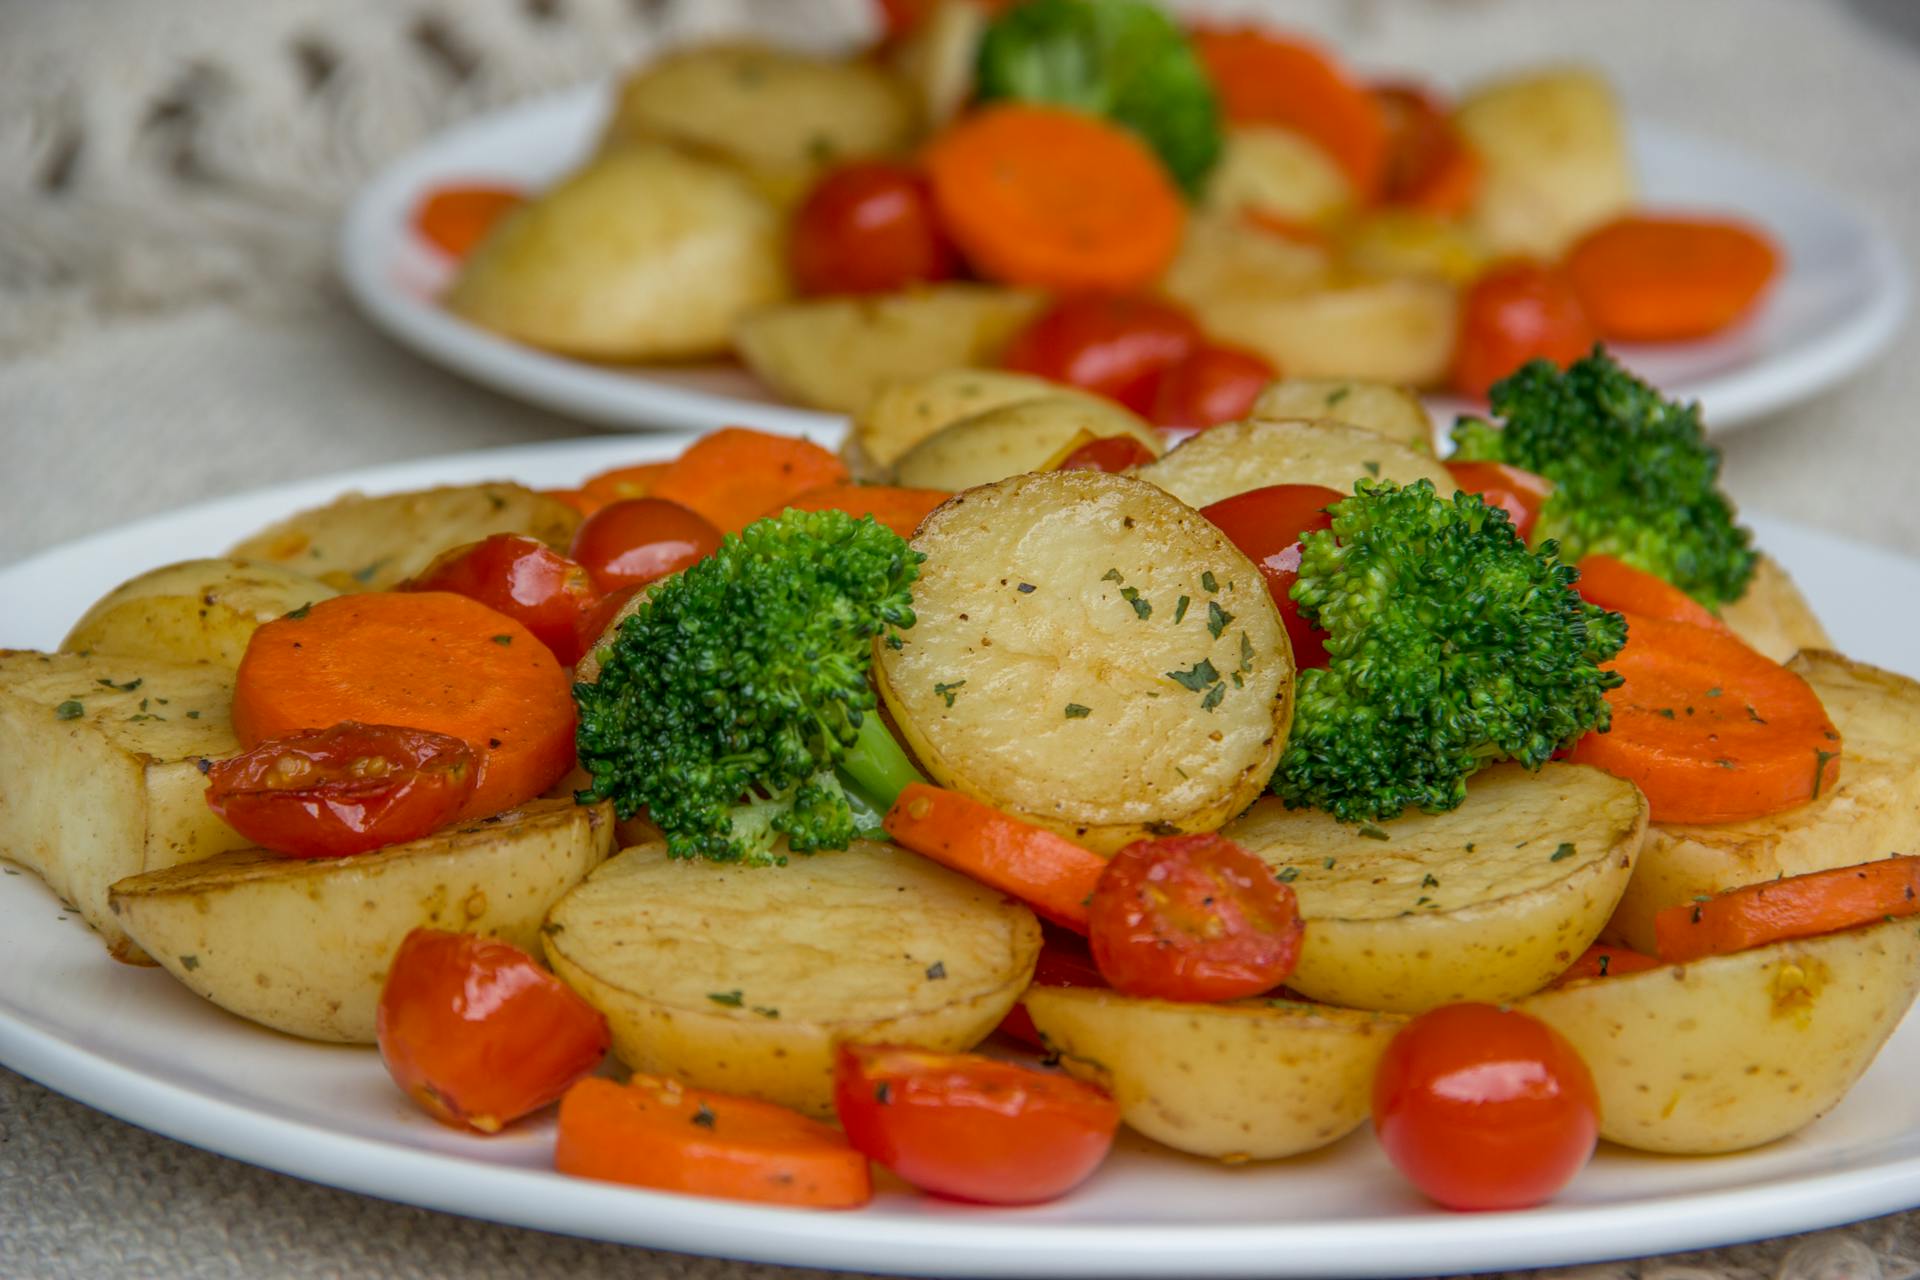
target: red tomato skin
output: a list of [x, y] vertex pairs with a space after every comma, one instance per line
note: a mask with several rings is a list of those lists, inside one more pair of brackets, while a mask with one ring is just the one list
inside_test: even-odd
[[[1083, 937], [1069, 930], [1042, 922], [1043, 943], [1029, 987], [1057, 987], [1106, 988], [1107, 982], [1100, 974]], [[1023, 1004], [1017, 1002], [1003, 1018], [996, 1030], [1037, 1050], [1044, 1050], [1045, 1046]]]
[[1447, 110], [1432, 92], [1417, 84], [1396, 82], [1373, 85], [1371, 92], [1387, 123], [1389, 140], [1382, 194], [1382, 202], [1408, 206], [1442, 217], [1463, 217], [1470, 209], [1478, 188], [1481, 169], [1479, 158], [1453, 124]]
[[573, 1084], [599, 1066], [612, 1042], [605, 1017], [518, 947], [504, 940], [419, 927], [407, 935], [393, 959], [377, 1008], [375, 1033], [382, 1058], [396, 1084], [437, 1120], [452, 1127], [493, 1134], [516, 1119], [555, 1102]]
[[717, 550], [723, 535], [712, 523], [690, 509], [665, 499], [646, 497], [612, 502], [585, 519], [576, 531], [571, 548], [572, 558], [586, 569], [600, 591], [608, 593], [644, 585], [677, 572]]
[[1377, 1070], [1372, 1093], [1374, 1129], [1391, 1162], [1428, 1197], [1447, 1208], [1459, 1210], [1510, 1210], [1541, 1204], [1561, 1190], [1590, 1158], [1598, 1137], [1598, 1101], [1591, 1074], [1575, 1049], [1559, 1034], [1527, 1013], [1467, 1002], [1431, 1010], [1404, 1026], [1388, 1047]]
[[1127, 296], [1076, 295], [1059, 299], [1014, 337], [1000, 359], [1006, 369], [1032, 374], [1105, 396], [1144, 416], [1151, 409], [1159, 375], [1200, 346], [1203, 340], [1199, 327], [1182, 307], [1160, 299]]
[[583, 567], [534, 538], [515, 534], [499, 534], [443, 553], [420, 574], [401, 585], [401, 590], [450, 592], [472, 598], [520, 622], [566, 666], [578, 662], [580, 619], [600, 602], [593, 579]]
[[1460, 491], [1479, 495], [1491, 506], [1497, 506], [1508, 514], [1522, 540], [1530, 542], [1545, 502], [1554, 489], [1553, 483], [1542, 476], [1510, 465], [1490, 462], [1446, 462], [1446, 467]]
[[1263, 357], [1246, 349], [1207, 343], [1165, 370], [1157, 381], [1148, 417], [1157, 426], [1175, 428], [1205, 428], [1245, 418], [1264, 389], [1279, 376], [1275, 367]]
[[1542, 357], [1563, 368], [1587, 354], [1599, 338], [1571, 285], [1559, 271], [1535, 262], [1518, 260], [1496, 264], [1471, 285], [1462, 299], [1460, 329], [1453, 361], [1452, 380], [1455, 389], [1466, 395], [1484, 399], [1492, 385], [1512, 373], [1529, 360]]
[[950, 1198], [988, 1204], [1034, 1204], [1058, 1198], [1085, 1180], [1109, 1153], [1118, 1124], [1119, 1108], [1104, 1092], [1066, 1076], [969, 1054], [941, 1053], [906, 1046], [841, 1044], [836, 1057], [834, 1106], [850, 1145], [923, 1191]]
[[[207, 803], [223, 821], [262, 847], [292, 858], [311, 859], [348, 856], [426, 836], [455, 818], [474, 790], [479, 770], [471, 749], [460, 739], [430, 731], [394, 726], [345, 723], [267, 740], [241, 754], [208, 765]], [[364, 762], [377, 758], [385, 763], [377, 772], [368, 772]]]
[[951, 279], [959, 274], [959, 256], [939, 223], [931, 191], [923, 177], [910, 166], [884, 161], [861, 161], [839, 167], [823, 176], [795, 211], [789, 243], [790, 266], [798, 289], [805, 294], [860, 294], [898, 291], [910, 285]]
[[1238, 494], [1205, 507], [1201, 513], [1230, 539], [1260, 570], [1291, 641], [1296, 669], [1327, 666], [1329, 659], [1325, 646], [1325, 633], [1303, 618], [1289, 593], [1297, 579], [1302, 553], [1301, 536], [1330, 528], [1332, 519], [1325, 509], [1346, 496], [1328, 487], [1311, 485], [1277, 485]]
[[1118, 435], [1095, 439], [1076, 449], [1059, 464], [1057, 470], [1090, 470], [1108, 473], [1118, 473], [1153, 461], [1155, 456], [1143, 443], [1131, 436]]

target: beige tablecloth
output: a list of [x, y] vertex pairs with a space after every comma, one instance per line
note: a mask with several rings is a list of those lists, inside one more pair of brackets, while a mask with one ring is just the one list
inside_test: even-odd
[[[375, 164], [446, 122], [521, 93], [568, 83], [687, 31], [755, 23], [783, 38], [834, 41], [862, 11], [858, 0], [469, 0], [458, 6], [422, 0], [0, 0], [0, 564], [120, 521], [246, 487], [440, 452], [587, 434], [586, 428], [473, 388], [389, 346], [346, 308], [326, 269], [338, 205]], [[1849, 195], [1885, 222], [1910, 254], [1920, 245], [1920, 0], [1298, 0], [1272, 7], [1344, 45], [1368, 68], [1433, 67], [1451, 84], [1503, 66], [1575, 56], [1601, 64], [1637, 113], [1763, 154]], [[803, 1273], [579, 1242], [377, 1202], [249, 1168], [131, 1128], [0, 1071], [0, 1276], [313, 1277], [797, 1277]], [[1920, 542], [1920, 440], [1909, 407], [1920, 402], [1920, 344], [1908, 333], [1885, 359], [1841, 388], [1726, 438], [1728, 484], [1742, 504], [1901, 550]], [[1904, 1277], [1920, 1268], [1920, 1215], [1890, 1218], [1811, 1238], [1581, 1271], [1590, 1277]]]

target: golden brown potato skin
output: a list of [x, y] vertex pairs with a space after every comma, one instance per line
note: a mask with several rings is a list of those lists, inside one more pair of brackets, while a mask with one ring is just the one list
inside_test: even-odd
[[1217, 340], [1250, 348], [1293, 376], [1318, 378], [1346, 378], [1427, 387], [1444, 382], [1455, 345], [1458, 326], [1456, 288], [1440, 278], [1404, 276], [1377, 280], [1346, 280], [1291, 294], [1236, 292], [1200, 295], [1190, 302], [1203, 329]]
[[1228, 128], [1219, 161], [1209, 175], [1202, 204], [1207, 211], [1233, 218], [1255, 212], [1306, 225], [1324, 224], [1344, 216], [1354, 203], [1355, 193], [1345, 173], [1324, 149], [1297, 131], [1274, 125], [1241, 124]]
[[1275, 421], [1256, 419], [1217, 426], [1188, 439], [1156, 461], [1138, 468], [1132, 473], [1197, 508], [1255, 489], [1278, 484], [1317, 484], [1350, 495], [1358, 481], [1384, 478], [1406, 486], [1425, 478], [1443, 495], [1455, 491], [1449, 472], [1431, 456], [1373, 431], [1335, 421]]
[[1033, 375], [991, 369], [953, 368], [923, 376], [887, 382], [855, 416], [852, 433], [866, 459], [888, 474], [901, 455], [950, 424], [1004, 406], [1030, 400], [1068, 398], [1115, 409], [1112, 402]]
[[1129, 435], [1157, 457], [1164, 446], [1157, 430], [1119, 405], [1087, 396], [1047, 396], [994, 407], [945, 426], [903, 453], [893, 466], [896, 481], [910, 487], [958, 491], [1042, 468], [1077, 439]]
[[1784, 663], [1802, 650], [1831, 650], [1831, 638], [1790, 576], [1777, 561], [1763, 554], [1757, 558], [1754, 574], [1743, 597], [1722, 609], [1721, 618], [1744, 642], [1771, 659]]
[[1298, 421], [1336, 421], [1383, 435], [1429, 458], [1433, 453], [1433, 425], [1424, 405], [1412, 388], [1347, 379], [1284, 378], [1265, 388], [1246, 417], [1252, 420]]
[[208, 662], [230, 671], [236, 669], [252, 634], [259, 625], [304, 606], [339, 594], [333, 588], [304, 572], [262, 561], [213, 558], [180, 562], [155, 569], [122, 583], [93, 605], [74, 626], [60, 646], [63, 653], [88, 652], [183, 663]]

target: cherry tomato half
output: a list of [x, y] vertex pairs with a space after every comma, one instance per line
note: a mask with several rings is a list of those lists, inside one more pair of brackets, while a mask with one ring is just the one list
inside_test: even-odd
[[[1108, 985], [1095, 964], [1085, 938], [1069, 930], [1042, 922], [1043, 942], [1030, 983], [1030, 987], [1061, 987], [1104, 988]], [[1023, 1004], [1016, 1003], [1003, 1018], [997, 1030], [1035, 1049], [1045, 1049], [1044, 1044]]]
[[1598, 1100], [1590, 1072], [1576, 1050], [1558, 1033], [1524, 1012], [1465, 1002], [1426, 1012], [1404, 1026], [1388, 1046], [1376, 1072], [1372, 1096], [1374, 1129], [1390, 1161], [1425, 1194], [1447, 1208], [1467, 1210], [1517, 1209], [1542, 1203], [1563, 1188], [1589, 1159], [1597, 1142]]
[[1507, 513], [1522, 541], [1530, 541], [1544, 504], [1553, 491], [1553, 483], [1542, 476], [1510, 465], [1490, 462], [1447, 462], [1446, 467], [1459, 490], [1481, 496], [1490, 506], [1499, 507]]
[[1282, 984], [1297, 965], [1303, 929], [1294, 892], [1259, 858], [1215, 833], [1134, 842], [1118, 852], [1098, 879], [1089, 910], [1089, 944], [1100, 973], [1114, 989], [1131, 996], [1193, 1002], [1222, 1001], [1260, 994]]
[[922, 1190], [958, 1199], [997, 1204], [1035, 1204], [1065, 1194], [1092, 1173], [1110, 1149], [1119, 1119], [1118, 1107], [1104, 1092], [1070, 1077], [976, 1055], [937, 1052], [910, 1047], [843, 1043], [837, 1051], [834, 1106], [847, 1138], [856, 1149]]
[[1170, 302], [1145, 297], [1078, 295], [1059, 299], [1016, 335], [1002, 355], [1003, 366], [1104, 395], [1143, 415], [1151, 409], [1159, 376], [1202, 344], [1201, 331], [1185, 310]]
[[1109, 473], [1119, 473], [1133, 467], [1154, 461], [1155, 456], [1144, 443], [1129, 435], [1117, 435], [1094, 439], [1072, 451], [1058, 466], [1057, 470], [1091, 470]]
[[1328, 665], [1324, 633], [1303, 618], [1289, 593], [1297, 580], [1302, 553], [1301, 538], [1307, 533], [1325, 530], [1332, 525], [1326, 509], [1345, 496], [1330, 488], [1313, 485], [1280, 485], [1256, 489], [1203, 507], [1201, 514], [1219, 528], [1260, 570], [1284, 624], [1292, 646], [1296, 670]]
[[494, 1134], [513, 1120], [557, 1101], [567, 1088], [596, 1069], [612, 1042], [605, 1017], [518, 947], [499, 939], [417, 927], [406, 936], [393, 960], [377, 1006], [376, 1034], [381, 1056], [395, 1082], [435, 1119], [454, 1127]]
[[1453, 360], [1452, 381], [1455, 388], [1468, 396], [1484, 397], [1492, 385], [1534, 358], [1542, 358], [1562, 367], [1587, 354], [1598, 337], [1569, 281], [1555, 269], [1531, 261], [1511, 261], [1493, 267], [1469, 287], [1461, 303], [1460, 329]]
[[823, 176], [795, 212], [790, 241], [790, 265], [799, 290], [809, 294], [854, 294], [898, 291], [909, 285], [950, 279], [959, 273], [959, 257], [940, 224], [930, 189], [922, 176], [909, 166], [885, 161], [861, 161], [840, 167]]
[[586, 569], [603, 593], [627, 587], [641, 586], [681, 570], [719, 548], [723, 535], [713, 524], [692, 510], [668, 500], [648, 497], [612, 502], [584, 520], [576, 532], [571, 547], [572, 558]]
[[476, 787], [478, 768], [471, 748], [458, 738], [426, 730], [349, 722], [263, 741], [245, 753], [207, 765], [207, 803], [222, 820], [259, 846], [294, 858], [321, 858], [351, 855], [423, 837], [454, 819]]
[[1274, 366], [1258, 353], [1223, 345], [1205, 344], [1165, 370], [1158, 379], [1148, 417], [1157, 426], [1179, 428], [1204, 428], [1245, 418], [1261, 393], [1278, 376]]
[[1479, 158], [1452, 123], [1439, 101], [1428, 90], [1413, 84], [1392, 83], [1373, 86], [1371, 91], [1387, 127], [1388, 142], [1382, 200], [1408, 206], [1445, 218], [1463, 216], [1471, 208], [1478, 188], [1481, 169]]
[[577, 662], [581, 652], [579, 636], [582, 616], [593, 611], [600, 599], [592, 578], [582, 566], [552, 550], [538, 539], [518, 534], [500, 534], [444, 552], [416, 577], [400, 585], [402, 590], [451, 592], [474, 599], [520, 622], [566, 666]]

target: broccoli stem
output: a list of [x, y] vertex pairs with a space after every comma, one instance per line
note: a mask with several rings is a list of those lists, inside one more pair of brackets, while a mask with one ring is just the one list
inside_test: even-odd
[[838, 767], [882, 813], [891, 807], [902, 790], [911, 783], [928, 781], [914, 765], [886, 727], [876, 709], [864, 716], [854, 743], [837, 763]]

